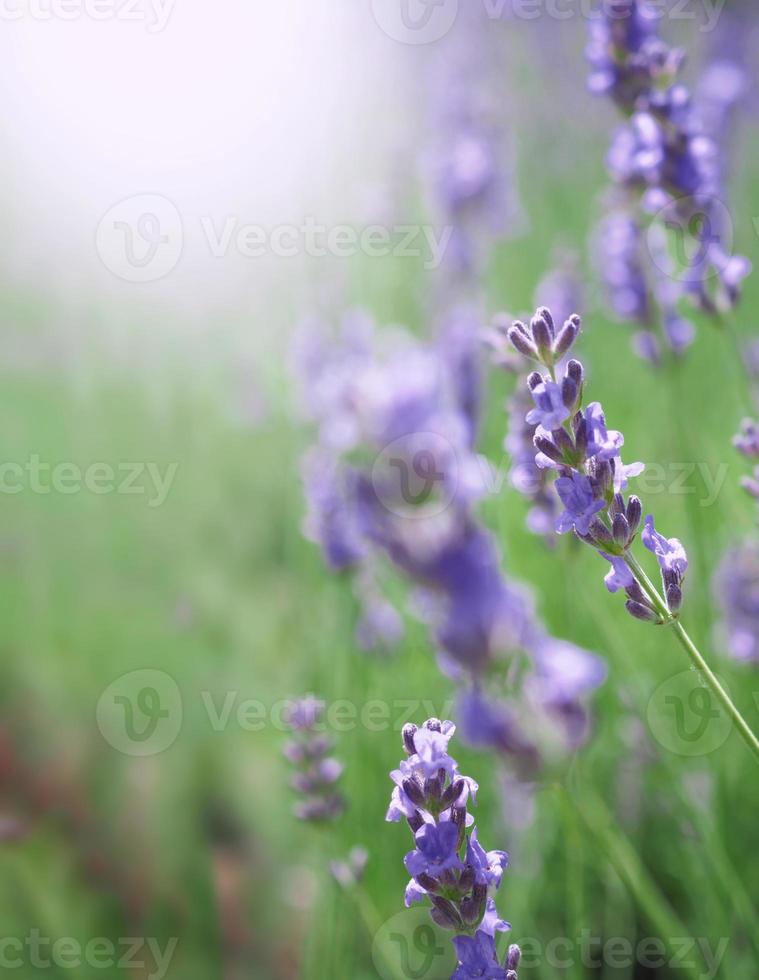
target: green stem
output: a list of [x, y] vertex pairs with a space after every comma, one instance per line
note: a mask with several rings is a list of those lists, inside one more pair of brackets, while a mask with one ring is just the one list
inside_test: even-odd
[[671, 627], [679, 642], [689, 656], [693, 666], [700, 674], [704, 681], [721, 704], [735, 725], [744, 741], [759, 763], [759, 741], [739, 710], [734, 703], [679, 620], [670, 613], [665, 603], [636, 558], [629, 551], [625, 557], [628, 565], [666, 625]]

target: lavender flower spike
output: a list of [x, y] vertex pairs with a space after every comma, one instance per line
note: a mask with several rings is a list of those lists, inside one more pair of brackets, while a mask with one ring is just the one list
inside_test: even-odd
[[[405, 864], [412, 877], [406, 890], [405, 905], [429, 899], [431, 917], [438, 926], [455, 933], [453, 941], [458, 963], [451, 979], [486, 978], [493, 980], [516, 980], [520, 949], [512, 944], [503, 965], [498, 960], [494, 938], [496, 931], [507, 931], [512, 927], [498, 916], [494, 899], [509, 859], [504, 851], [485, 851], [479, 842], [473, 818], [466, 807], [477, 791], [474, 781], [460, 774], [457, 763], [448, 754], [448, 743], [456, 728], [450, 723], [432, 718], [418, 728], [411, 724], [404, 726], [402, 742], [406, 757], [391, 776], [396, 784], [386, 819], [396, 821], [404, 816], [414, 836], [415, 848], [406, 855]], [[436, 770], [433, 761], [441, 763]]]
[[[559, 425], [553, 425], [554, 419], [537, 429], [534, 440], [536, 466], [556, 470], [555, 489], [564, 508], [556, 522], [556, 531], [560, 534], [572, 531], [613, 566], [604, 579], [609, 592], [624, 591], [627, 597], [626, 611], [639, 620], [660, 624], [678, 615], [683, 601], [682, 586], [688, 563], [684, 548], [677, 539], [668, 539], [656, 532], [651, 515], [647, 518], [642, 536], [645, 547], [656, 555], [662, 572], [664, 600], [647, 594], [636, 568], [631, 548], [636, 538], [642, 515], [641, 502], [633, 495], [626, 501], [623, 494], [629, 479], [643, 471], [642, 464], [623, 465], [620, 454], [625, 439], [621, 432], [608, 429], [602, 405], [595, 401], [582, 408], [585, 371], [579, 361], [573, 360], [567, 364], [563, 379], [557, 378], [551, 348], [535, 343], [545, 353], [538, 355], [549, 374], [533, 373], [527, 381], [532, 394], [546, 390], [562, 392], [567, 412]], [[553, 323], [549, 312], [541, 309], [532, 322]], [[508, 335], [524, 334], [516, 325]]]
[[[635, 495], [626, 500], [622, 492], [627, 477], [641, 471], [641, 466], [624, 467], [619, 456], [611, 456], [607, 449], [613, 443], [621, 446], [623, 442], [607, 432], [600, 406], [592, 405], [582, 412], [583, 368], [579, 362], [571, 361], [567, 366], [561, 387], [574, 386], [577, 396], [571, 420], [563, 427], [552, 432], [541, 432], [535, 439], [538, 454], [550, 460], [559, 474], [556, 484], [565, 504], [566, 513], [563, 520], [572, 522], [576, 535], [612, 565], [612, 572], [606, 576], [606, 584], [611, 592], [624, 590], [627, 596], [626, 609], [635, 619], [657, 625], [668, 625], [702, 679], [725, 709], [746, 744], [759, 761], [759, 740], [679, 621], [683, 596], [682, 585], [689, 562], [679, 539], [665, 537], [656, 531], [652, 515], [647, 518], [642, 536], [645, 547], [656, 555], [661, 570], [664, 596], [653, 585], [632, 551], [642, 516], [642, 504]], [[558, 384], [554, 365], [549, 353], [541, 360], [549, 376], [531, 375], [527, 383], [532, 390], [548, 379]], [[601, 504], [595, 516], [588, 512], [595, 503]]]
[[322, 726], [324, 703], [313, 697], [306, 697], [289, 705], [285, 718], [293, 733], [293, 738], [284, 746], [283, 753], [297, 769], [291, 780], [292, 788], [303, 797], [295, 806], [294, 811], [298, 819], [315, 823], [328, 822], [338, 818], [345, 808], [345, 800], [335, 786], [343, 771], [342, 763], [330, 756], [333, 746], [331, 738], [319, 730]]

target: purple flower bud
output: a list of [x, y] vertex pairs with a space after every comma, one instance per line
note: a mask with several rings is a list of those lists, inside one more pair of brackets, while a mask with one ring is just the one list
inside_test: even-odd
[[525, 337], [523, 333], [513, 326], [508, 333], [508, 338], [512, 345], [518, 352], [531, 359], [538, 360], [538, 351], [531, 339]]
[[555, 356], [559, 358], [563, 357], [573, 346], [578, 336], [578, 327], [574, 321], [570, 319], [564, 325], [557, 336], [554, 347]]
[[626, 517], [621, 513], [617, 513], [614, 517], [612, 531], [615, 542], [622, 548], [626, 548], [629, 542], [630, 536], [630, 528]]
[[415, 754], [416, 750], [414, 742], [414, 737], [418, 729], [416, 725], [409, 723], [403, 726], [402, 733], [402, 740], [405, 751], [410, 755]]
[[679, 585], [672, 583], [667, 588], [666, 593], [667, 605], [671, 613], [674, 614], [678, 613], [682, 605], [683, 597], [682, 590]]
[[658, 614], [648, 606], [642, 604], [633, 600], [626, 601], [626, 609], [633, 617], [644, 622], [660, 625], [662, 621]]
[[533, 440], [534, 446], [541, 452], [552, 460], [558, 463], [563, 463], [563, 458], [561, 453], [553, 440], [542, 434], [536, 434]]
[[642, 588], [637, 580], [633, 580], [632, 583], [625, 585], [625, 591], [628, 597], [634, 601], [642, 605], [649, 605], [648, 600]]
[[552, 337], [555, 335], [555, 327], [553, 317], [549, 308], [543, 305], [536, 310], [536, 317], [544, 321], [548, 328]]
[[472, 924], [479, 921], [484, 913], [488, 892], [487, 885], [475, 885], [472, 891], [472, 895], [461, 903], [461, 916], [466, 924]]
[[578, 387], [572, 378], [565, 376], [561, 386], [562, 398], [566, 407], [571, 411], [574, 409], [578, 395]]
[[463, 925], [461, 917], [455, 907], [449, 900], [437, 895], [430, 895], [430, 900], [434, 906], [431, 912], [431, 916], [438, 926], [446, 930], [451, 931], [457, 931], [461, 930]]
[[576, 448], [571, 438], [565, 429], [561, 428], [554, 431], [553, 436], [554, 441], [561, 455], [562, 460], [566, 457], [571, 458], [576, 453]]
[[642, 504], [638, 497], [633, 495], [629, 497], [627, 508], [627, 519], [630, 529], [630, 536], [634, 535], [637, 531], [642, 517]]
[[531, 328], [533, 337], [533, 341], [540, 355], [544, 360], [551, 353], [553, 342], [553, 338], [548, 324], [544, 318], [540, 316], [535, 316], [531, 322]]
[[568, 362], [566, 370], [566, 374], [573, 379], [579, 388], [582, 387], [584, 380], [584, 370], [582, 364], [577, 360], [573, 359]]
[[519, 946], [513, 943], [509, 948], [506, 959], [505, 966], [507, 970], [517, 971], [521, 957], [521, 951]]
[[610, 513], [612, 518], [619, 514], [625, 514], [626, 508], [624, 498], [621, 493], [615, 493], [610, 506]]
[[419, 831], [424, 824], [424, 819], [419, 811], [415, 811], [413, 815], [407, 818], [408, 825], [414, 834]]
[[464, 779], [456, 779], [445, 790], [441, 798], [441, 807], [446, 808], [458, 801], [466, 785]]
[[590, 526], [588, 536], [598, 545], [604, 548], [608, 548], [614, 544], [614, 539], [612, 534], [603, 522], [596, 518]]
[[442, 732], [442, 723], [439, 719], [435, 718], [431, 718], [424, 722], [423, 727], [431, 731], [438, 732]]
[[422, 873], [417, 876], [416, 881], [428, 892], [435, 893], [442, 889], [442, 883], [436, 878], [426, 873]]
[[416, 806], [421, 807], [425, 805], [426, 801], [426, 797], [417, 779], [412, 777], [404, 780], [402, 784], [402, 788], [406, 795]]
[[534, 391], [538, 386], [544, 384], [544, 379], [542, 375], [538, 372], [532, 372], [527, 379], [527, 384], [530, 391]]

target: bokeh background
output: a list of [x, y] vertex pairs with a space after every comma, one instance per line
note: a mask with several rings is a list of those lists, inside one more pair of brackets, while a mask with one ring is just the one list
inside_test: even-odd
[[[140, 467], [131, 491], [99, 492], [24, 478], [1, 499], [0, 872], [2, 940], [39, 935], [79, 943], [147, 936], [173, 954], [163, 974], [143, 949], [143, 967], [35, 965], [26, 950], [17, 975], [207, 978], [372, 978], [385, 975], [371, 950], [379, 927], [402, 910], [406, 830], [383, 822], [408, 702], [414, 722], [444, 711], [453, 687], [438, 671], [425, 629], [409, 617], [405, 640], [391, 656], [365, 656], [355, 645], [356, 603], [349, 582], [327, 573], [317, 549], [304, 539], [299, 460], [309, 441], [289, 363], [293, 331], [306, 316], [333, 319], [359, 305], [381, 325], [402, 324], [424, 337], [453, 294], [444, 272], [417, 256], [243, 254], [234, 237], [243, 225], [395, 226], [434, 221], [424, 165], [435, 144], [435, 77], [457, 38], [413, 46], [388, 35], [366, 0], [317, 4], [177, 1], [164, 7], [140, 6], [140, 18], [45, 15], [24, 4], [0, 31], [0, 214], [2, 461], [17, 465]], [[669, 966], [559, 966], [540, 956], [523, 972], [528, 978], [670, 977], [679, 937], [728, 942], [721, 965], [710, 968], [688, 947], [689, 975], [754, 980], [759, 959], [757, 772], [736, 733], [687, 758], [648, 724], [661, 685], [687, 668], [680, 651], [656, 630], [640, 627], [604, 591], [595, 557], [562, 541], [552, 552], [524, 529], [526, 503], [507, 485], [481, 511], [500, 539], [508, 572], [534, 587], [541, 615], [555, 632], [605, 656], [611, 673], [593, 706], [594, 736], [560, 776], [529, 788], [515, 785], [490, 755], [458, 750], [460, 761], [481, 783], [480, 836], [513, 858], [498, 903], [517, 941], [593, 937], [663, 940]], [[585, 91], [584, 19], [515, 16], [489, 22], [479, 65], [502, 120], [513, 198], [506, 227], [486, 241], [488, 256], [476, 299], [483, 318], [532, 309], [537, 284], [568, 249], [575, 257], [587, 300], [581, 353], [612, 424], [625, 430], [630, 458], [725, 468], [724, 484], [708, 507], [702, 478], [655, 498], [657, 522], [690, 544], [688, 624], [755, 727], [759, 722], [759, 678], [720, 649], [711, 579], [726, 547], [756, 533], [752, 506], [737, 484], [746, 468], [729, 444], [750, 397], [730, 340], [708, 323], [675, 376], [664, 376], [630, 355], [630, 335], [604, 309], [589, 241], [607, 179], [603, 161], [615, 112]], [[306, 692], [361, 707], [376, 699], [390, 706], [390, 721], [378, 730], [349, 720], [336, 734], [349, 810], [334, 827], [319, 831], [294, 820], [277, 706]], [[756, 261], [759, 160], [756, 93], [747, 93], [730, 145], [730, 199], [738, 249]], [[689, 49], [688, 80], [738, 39], [749, 77], [756, 66], [758, 21], [751, 4], [728, 3], [712, 32], [698, 18], [665, 24], [664, 33]], [[172, 709], [166, 747], [141, 755], [97, 709], [107, 691], [134, 698], [147, 682], [136, 671], [158, 671], [150, 683]], [[159, 277], [125, 262], [117, 242], [149, 247], [156, 229], [136, 223], [156, 194], [169, 257]], [[490, 373], [482, 452], [500, 462], [511, 378]], [[361, 892], [345, 892], [330, 877], [326, 865], [359, 844], [370, 856]], [[742, 341], [751, 340], [759, 314], [759, 283], [752, 277], [734, 323]], [[207, 228], [233, 230], [229, 247], [211, 248]], [[237, 713], [251, 699], [264, 705], [264, 724]], [[171, 476], [165, 494], [155, 495], [154, 472]], [[740, 16], [738, 35], [722, 30]]]

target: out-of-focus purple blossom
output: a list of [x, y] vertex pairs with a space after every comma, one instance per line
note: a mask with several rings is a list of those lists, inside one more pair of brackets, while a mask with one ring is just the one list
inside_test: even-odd
[[759, 424], [754, 419], [748, 418], [742, 419], [740, 431], [733, 439], [733, 445], [745, 456], [752, 459], [759, 458]]
[[594, 94], [611, 96], [623, 111], [629, 112], [633, 109], [639, 97], [649, 91], [654, 81], [675, 75], [683, 58], [680, 52], [666, 49], [657, 38], [657, 12], [644, 0], [606, 0], [589, 22], [589, 38], [586, 54], [591, 67], [588, 85]]
[[402, 618], [393, 605], [382, 597], [370, 596], [363, 602], [360, 616], [356, 629], [356, 641], [361, 649], [367, 652], [386, 651], [394, 649], [402, 640], [405, 632]]
[[633, 321], [645, 326], [651, 323], [651, 308], [645, 264], [644, 242], [642, 228], [632, 215], [624, 210], [616, 209], [607, 215], [599, 225], [595, 246], [596, 261], [600, 269], [609, 301], [613, 311], [622, 320]]
[[526, 387], [519, 387], [508, 403], [508, 432], [504, 446], [510, 457], [510, 481], [513, 487], [530, 501], [532, 505], [527, 518], [527, 526], [532, 532], [552, 541], [554, 534], [557, 513], [556, 498], [545, 470], [537, 465], [535, 459], [534, 439], [537, 427], [528, 423], [526, 417], [532, 403]]
[[[404, 727], [402, 741], [406, 757], [391, 775], [395, 785], [387, 819], [395, 821], [405, 818], [414, 836], [414, 849], [405, 855], [404, 864], [412, 877], [404, 896], [405, 906], [429, 900], [431, 918], [438, 926], [453, 932], [458, 965], [453, 977], [478, 977], [507, 978], [506, 969], [499, 966], [493, 938], [496, 931], [509, 931], [510, 925], [498, 916], [493, 896], [500, 886], [509, 855], [502, 851], [485, 851], [479, 842], [472, 815], [467, 810], [468, 800], [474, 801], [471, 791], [474, 781], [460, 775], [456, 762], [447, 755], [448, 743], [455, 730], [451, 723], [432, 718], [420, 728], [410, 724]], [[439, 769], [430, 768], [430, 746], [435, 755], [445, 754], [446, 764]], [[518, 959], [513, 946], [507, 956], [515, 969]]]
[[291, 703], [284, 718], [295, 736], [284, 746], [283, 754], [297, 769], [291, 780], [292, 787], [303, 797], [294, 807], [295, 814], [299, 819], [310, 822], [329, 822], [340, 816], [345, 808], [345, 799], [335, 786], [343, 771], [343, 764], [329, 755], [334, 747], [331, 738], [318, 730], [323, 723], [324, 703], [310, 696]]
[[460, 8], [456, 28], [431, 54], [427, 79], [429, 135], [422, 163], [422, 177], [430, 198], [432, 213], [451, 234], [442, 270], [474, 280], [486, 262], [489, 246], [496, 240], [509, 234], [521, 219], [521, 207], [517, 191], [510, 135], [503, 111], [503, 101], [494, 96], [492, 70], [497, 63], [498, 52], [491, 44], [493, 37], [492, 24], [482, 4], [469, 4]]
[[[683, 61], [682, 52], [668, 47], [658, 36], [656, 26], [658, 15], [646, 0], [615, 0], [603, 5], [602, 15], [591, 23], [588, 56], [591, 63], [591, 90], [613, 96], [625, 115], [625, 123], [615, 132], [607, 161], [612, 176], [621, 192], [622, 208], [600, 234], [611, 246], [600, 261], [613, 307], [619, 316], [639, 322], [646, 328], [637, 339], [636, 350], [650, 361], [658, 360], [659, 350], [651, 332], [653, 298], [657, 299], [662, 319], [662, 339], [679, 355], [693, 342], [693, 326], [677, 312], [678, 299], [686, 294], [704, 311], [713, 315], [733, 307], [739, 299], [742, 282], [752, 267], [746, 258], [730, 255], [729, 216], [724, 205], [724, 134], [732, 108], [740, 95], [740, 71], [724, 63], [706, 74], [696, 103], [677, 77]], [[667, 245], [660, 247], [655, 237], [666, 228], [686, 243], [686, 257], [677, 268]], [[641, 252], [644, 224], [648, 255]]]
[[[400, 332], [376, 344], [371, 355], [356, 357], [353, 344], [349, 356], [352, 374], [333, 368], [333, 376], [339, 377], [340, 397], [322, 400], [326, 413], [318, 417], [320, 434], [333, 431], [327, 414], [333, 410], [346, 418], [341, 427], [354, 435], [349, 451], [313, 450], [317, 462], [326, 456], [328, 481], [311, 478], [312, 515], [308, 523], [311, 536], [322, 543], [332, 566], [357, 568], [355, 591], [365, 609], [357, 632], [361, 646], [383, 647], [400, 635], [400, 620], [371, 580], [383, 559], [410, 581], [417, 595], [425, 595], [423, 619], [429, 626], [443, 671], [463, 684], [482, 683], [493, 663], [527, 654], [523, 683], [537, 672], [537, 661], [530, 661], [545, 635], [528, 594], [505, 578], [496, 539], [482, 527], [473, 509], [485, 490], [485, 471], [475, 451], [479, 398], [478, 332], [473, 317], [454, 317], [440, 333], [436, 345], [422, 345]], [[572, 315], [557, 329], [548, 310], [539, 312], [524, 332], [558, 363], [574, 343], [580, 324]], [[534, 761], [539, 755], [526, 736], [494, 731], [491, 744], [524, 760], [526, 743]], [[581, 377], [561, 389], [561, 396], [570, 406], [579, 396]], [[333, 366], [341, 360], [336, 352], [321, 357]]]
[[730, 654], [738, 660], [747, 663], [759, 663], [759, 546], [754, 540], [727, 551], [718, 567], [714, 581], [714, 588], [723, 618], [719, 628], [719, 638], [727, 647]]
[[359, 564], [366, 553], [353, 512], [349, 502], [351, 494], [351, 475], [330, 452], [315, 447], [305, 455], [302, 464], [302, 474], [308, 508], [303, 527], [305, 537], [321, 546], [327, 565], [334, 570], [342, 570]]

